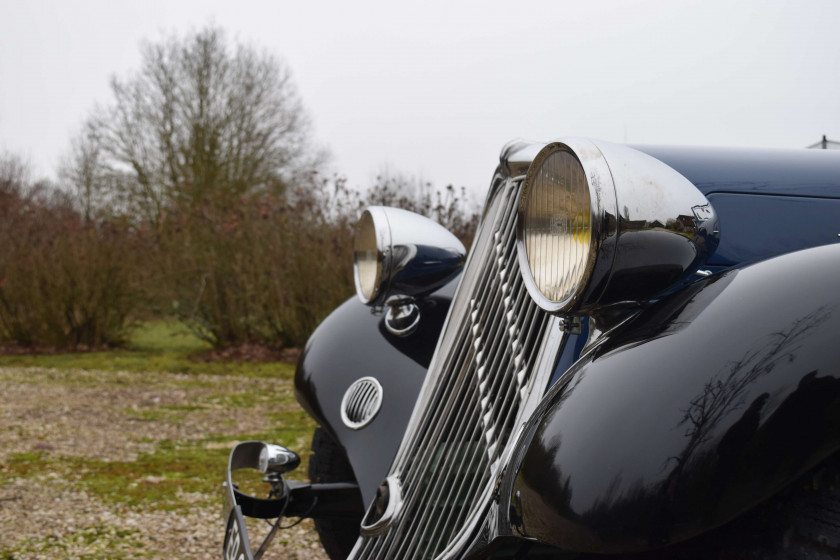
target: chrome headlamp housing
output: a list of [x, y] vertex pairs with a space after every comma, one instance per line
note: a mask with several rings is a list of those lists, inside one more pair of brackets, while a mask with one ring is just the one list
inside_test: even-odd
[[520, 202], [517, 229], [518, 258], [529, 294], [544, 310], [561, 315], [588, 314], [600, 307], [623, 302], [635, 302], [653, 297], [697, 269], [716, 248], [719, 233], [717, 216], [706, 198], [690, 181], [662, 162], [626, 146], [580, 139], [565, 139], [545, 145], [532, 160], [524, 180]]
[[437, 223], [423, 216], [405, 210], [389, 207], [371, 206], [364, 211], [357, 225], [354, 258], [354, 279], [358, 297], [363, 303], [373, 306], [381, 305], [392, 296], [415, 298], [421, 297], [441, 287], [457, 274], [464, 264], [466, 251], [463, 245], [453, 234]]

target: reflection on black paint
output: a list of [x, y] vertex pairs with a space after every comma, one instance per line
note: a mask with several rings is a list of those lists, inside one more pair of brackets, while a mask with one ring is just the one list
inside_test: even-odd
[[[825, 258], [829, 250], [820, 249], [799, 257], [800, 263], [817, 256], [808, 296], [791, 297], [778, 286], [790, 286], [796, 267], [782, 266], [786, 261], [735, 271], [696, 282], [641, 311], [560, 378], [548, 397], [513, 482], [513, 492], [520, 494], [522, 519], [513, 519], [520, 533], [568, 550], [607, 553], [639, 551], [683, 540], [727, 521], [786, 486], [840, 447], [840, 358], [840, 347], [827, 342], [826, 333], [840, 332], [838, 305], [826, 305], [837, 267]], [[630, 472], [619, 459], [640, 446], [649, 450]], [[699, 351], [711, 332], [715, 334], [710, 371], [706, 370]], [[605, 398], [619, 380], [618, 386], [632, 391]], [[633, 421], [636, 410], [653, 412]], [[693, 361], [681, 361], [690, 348]], [[771, 279], [768, 284], [756, 283], [755, 278]], [[776, 305], [767, 307], [762, 298], [768, 298]], [[758, 319], [772, 315], [770, 324]], [[613, 406], [598, 410], [608, 400]], [[634, 368], [626, 367], [630, 355]], [[687, 387], [699, 388], [693, 395]]]
[[[674, 465], [657, 491], [658, 497], [651, 525], [650, 542], [654, 545], [669, 543], [671, 527], [680, 516], [675, 510], [682, 495], [681, 484], [686, 471], [693, 461], [706, 442], [719, 439], [717, 450], [717, 466], [709, 466], [714, 472], [709, 494], [696, 496], [691, 501], [699, 505], [704, 502], [704, 509], [711, 512], [728, 491], [728, 485], [722, 485], [722, 481], [739, 469], [738, 455], [748, 444], [758, 429], [760, 413], [770, 394], [763, 393], [752, 402], [740, 419], [721, 436], [717, 432], [722, 419], [743, 408], [751, 385], [774, 370], [777, 365], [783, 362], [793, 363], [803, 338], [826, 321], [829, 313], [822, 308], [795, 321], [787, 330], [770, 335], [761, 345], [747, 350], [739, 361], [732, 364], [729, 369], [713, 376], [706, 384], [702, 393], [696, 395], [684, 409], [684, 416], [678, 427], [684, 428], [685, 446], [681, 452], [667, 461]], [[710, 450], [706, 450], [705, 462], [713, 458]]]
[[[682, 407], [684, 415], [676, 429], [682, 429], [685, 441], [682, 451], [668, 459], [662, 467], [663, 475], [657, 483], [647, 483], [642, 479], [624, 483], [620, 469], [606, 489], [587, 511], [575, 512], [571, 505], [575, 482], [555, 459], [562, 444], [562, 434], [538, 429], [520, 475], [523, 487], [540, 488], [540, 499], [553, 510], [538, 513], [550, 524], [604, 529], [597, 537], [605, 542], [637, 542], [637, 546], [662, 546], [672, 541], [673, 533], [698, 516], [713, 520], [733, 502], [762, 489], [757, 480], [788, 477], [800, 471], [821, 443], [829, 441], [824, 432], [840, 425], [840, 380], [810, 372], [802, 377], [796, 389], [762, 422], [770, 395], [765, 392], [749, 400], [750, 389], [757, 381], [783, 364], [794, 364], [805, 338], [825, 322], [832, 312], [822, 308], [797, 320], [786, 330], [770, 335], [759, 344], [746, 350], [741, 358], [710, 378], [703, 390]], [[583, 376], [576, 376], [554, 402], [555, 410], [572, 395]], [[721, 420], [740, 411], [740, 418], [729, 426]], [[532, 534], [533, 527], [524, 527], [524, 534]], [[730, 427], [720, 434], [721, 424]], [[553, 424], [548, 420], [542, 428]]]
[[400, 336], [392, 334], [386, 327], [384, 313], [379, 321], [378, 328], [380, 335], [399, 351], [424, 368], [428, 369], [433, 354], [436, 347], [441, 330], [441, 326], [445, 320], [451, 300], [448, 298], [429, 296], [417, 302], [420, 308], [420, 322], [416, 331], [410, 336]]

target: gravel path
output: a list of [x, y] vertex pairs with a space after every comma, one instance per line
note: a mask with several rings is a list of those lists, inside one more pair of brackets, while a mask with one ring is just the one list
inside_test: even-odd
[[[277, 414], [276, 405], [257, 403], [249, 407], [230, 407], [213, 396], [238, 391], [290, 391], [290, 382], [282, 380], [151, 373], [147, 374], [10, 368], [0, 369], [0, 559], [75, 558], [159, 558], [208, 559], [221, 557], [223, 526], [219, 485], [213, 484], [214, 493], [178, 492], [178, 506], [174, 512], [154, 505], [134, 507], [91, 494], [72, 481], [72, 473], [61, 472], [62, 461], [132, 462], [143, 453], [152, 453], [161, 441], [202, 441], [209, 434], [234, 441], [237, 435], [263, 431], [272, 413]], [[279, 534], [267, 558], [326, 559], [309, 521]], [[59, 472], [23, 472], [14, 466], [23, 453], [49, 459]], [[170, 417], [163, 413], [199, 402], [203, 404], [189, 413]], [[155, 483], [154, 476], [142, 482]]]

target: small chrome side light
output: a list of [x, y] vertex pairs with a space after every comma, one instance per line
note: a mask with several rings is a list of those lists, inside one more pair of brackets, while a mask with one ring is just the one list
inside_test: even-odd
[[259, 471], [265, 474], [273, 473], [282, 474], [294, 470], [300, 463], [300, 459], [298, 455], [292, 451], [282, 446], [271, 444], [264, 444], [260, 451], [258, 465]]

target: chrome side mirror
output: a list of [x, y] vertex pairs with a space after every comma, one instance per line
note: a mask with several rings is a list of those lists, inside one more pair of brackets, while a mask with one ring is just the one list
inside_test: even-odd
[[354, 260], [354, 277], [357, 294], [362, 303], [372, 306], [380, 306], [393, 296], [399, 296], [399, 301], [421, 298], [443, 286], [461, 270], [465, 261], [466, 251], [463, 245], [453, 234], [437, 223], [423, 216], [397, 208], [373, 206], [364, 211], [357, 225]]

